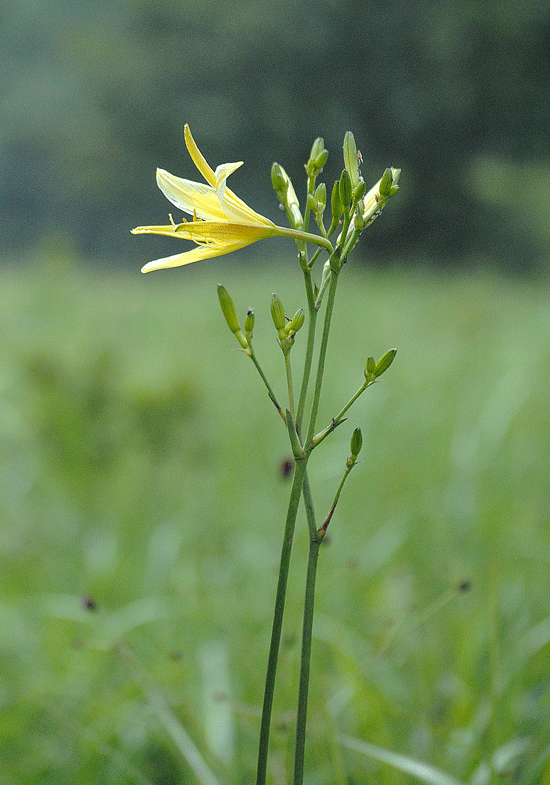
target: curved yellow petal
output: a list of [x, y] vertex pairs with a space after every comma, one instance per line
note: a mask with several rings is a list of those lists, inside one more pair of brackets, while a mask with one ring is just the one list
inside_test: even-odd
[[275, 226], [268, 226], [226, 222], [199, 221], [178, 225], [174, 233], [175, 236], [201, 242], [230, 242], [241, 237], [247, 244], [278, 234]]
[[215, 174], [198, 148], [192, 135], [188, 124], [185, 124], [184, 129], [184, 136], [186, 145], [189, 153], [198, 170], [199, 170], [207, 182], [215, 189], [216, 183], [216, 179]]
[[162, 269], [167, 269], [182, 266], [206, 259], [215, 257], [227, 254], [245, 247], [248, 243], [237, 242], [235, 243], [211, 244], [198, 246], [198, 247], [186, 252], [163, 258], [152, 261], [143, 266], [141, 270], [144, 273]]
[[273, 222], [269, 219], [257, 213], [238, 197], [228, 188], [226, 188], [222, 206], [229, 219], [235, 221], [253, 225], [274, 226]]
[[180, 178], [162, 169], [157, 169], [156, 177], [158, 186], [167, 199], [179, 209], [190, 215], [198, 214], [197, 216], [206, 220], [227, 220], [227, 216], [221, 206], [215, 190], [208, 185]]
[[133, 235], [143, 233], [164, 235], [182, 239], [190, 240], [197, 243], [230, 243], [236, 241], [241, 242], [246, 245], [261, 239], [273, 236], [278, 233], [277, 228], [273, 226], [252, 225], [223, 222], [198, 221], [175, 225], [155, 226], [141, 226], [132, 230]]
[[233, 163], [229, 163], [220, 165], [215, 169], [216, 187], [216, 191], [220, 205], [222, 205], [226, 190], [226, 181], [230, 174], [231, 174], [243, 164], [243, 162], [237, 162]]
[[[253, 210], [233, 192], [227, 187], [223, 197], [223, 207], [229, 218], [236, 220], [243, 220], [248, 223], [262, 223], [265, 225], [274, 225], [271, 221]], [[184, 133], [186, 145], [189, 153], [195, 165], [212, 188], [216, 189], [217, 185], [216, 178], [216, 174], [209, 165], [197, 146], [187, 123], [184, 128]], [[234, 167], [226, 176], [237, 168], [237, 164], [227, 164], [222, 166]]]

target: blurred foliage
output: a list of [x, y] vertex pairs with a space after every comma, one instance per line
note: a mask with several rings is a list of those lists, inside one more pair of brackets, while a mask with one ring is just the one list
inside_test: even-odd
[[550, 6], [545, 2], [423, 0], [416, 3], [325, 0], [236, 2], [121, 0], [111, 2], [63, 0], [5, 0], [0, 11], [0, 178], [1, 184], [0, 235], [3, 249], [18, 254], [52, 235], [87, 255], [113, 260], [164, 255], [159, 239], [137, 243], [127, 235], [132, 225], [164, 222], [169, 207], [154, 186], [154, 171], [157, 164], [184, 176], [195, 176], [182, 142], [182, 125], [187, 121], [212, 164], [241, 159], [247, 165], [234, 176], [238, 191], [261, 211], [275, 217], [277, 204], [268, 184], [271, 162], [281, 161], [301, 189], [302, 166], [314, 137], [323, 135], [332, 156], [325, 171], [329, 182], [340, 175], [343, 132], [353, 130], [363, 154], [365, 179], [375, 181], [387, 164], [404, 168], [400, 198], [369, 239], [368, 258], [418, 258], [449, 265], [471, 261], [515, 271], [546, 267], [550, 246], [547, 217], [550, 211], [550, 102], [546, 99], [550, 80]]
[[[265, 663], [288, 483], [280, 463], [289, 456], [286, 434], [247, 358], [237, 351], [217, 306], [216, 285], [226, 265], [224, 259], [157, 277], [80, 271], [49, 257], [41, 268], [1, 271], [3, 306], [0, 317], [0, 757], [5, 785], [177, 785], [194, 782], [177, 728], [185, 729], [223, 785], [243, 785], [253, 777]], [[321, 556], [317, 597], [307, 771], [319, 785], [372, 782], [409, 785], [417, 780], [346, 741], [349, 736], [423, 762], [472, 785], [540, 785], [550, 778], [550, 602], [547, 589], [550, 552], [548, 477], [549, 432], [550, 314], [546, 289], [534, 282], [515, 284], [486, 276], [432, 278], [389, 271], [360, 274], [349, 264], [343, 276], [333, 338], [339, 353], [329, 354], [320, 423], [327, 422], [362, 380], [364, 359], [397, 345], [399, 353], [390, 371], [354, 406], [349, 419], [312, 458], [311, 479], [319, 517], [329, 508], [357, 424], [363, 428], [364, 452], [331, 523], [330, 539]], [[299, 658], [300, 614], [306, 537], [302, 519], [297, 531], [274, 720], [272, 783], [288, 781]], [[269, 311], [270, 293], [276, 289], [291, 313], [302, 304], [297, 293], [298, 270], [281, 277], [283, 265], [231, 272], [231, 288], [239, 313], [256, 306], [255, 348], [270, 379], [282, 381]]]

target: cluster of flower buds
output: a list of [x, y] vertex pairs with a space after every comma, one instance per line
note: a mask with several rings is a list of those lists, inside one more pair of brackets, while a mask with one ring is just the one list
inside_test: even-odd
[[389, 350], [376, 362], [373, 357], [368, 357], [364, 373], [367, 382], [372, 383], [384, 373], [391, 365], [397, 353], [397, 349], [394, 348]]
[[274, 325], [278, 333], [278, 337], [281, 348], [286, 355], [294, 343], [296, 333], [300, 330], [304, 323], [305, 317], [304, 310], [300, 308], [294, 315], [292, 319], [287, 319], [282, 302], [276, 294], [273, 293], [271, 303], [271, 313]]
[[305, 167], [308, 178], [315, 179], [318, 175], [322, 173], [323, 169], [327, 162], [329, 155], [329, 153], [325, 146], [323, 137], [317, 137], [313, 143], [308, 161], [305, 165]]
[[[330, 238], [341, 224], [341, 231], [331, 256], [331, 269], [336, 272], [358, 240], [361, 233], [380, 213], [389, 199], [397, 193], [400, 169], [387, 168], [379, 181], [369, 191], [360, 171], [362, 157], [357, 148], [353, 133], [349, 131], [345, 134], [343, 146], [344, 169], [339, 180], [335, 182], [331, 194], [330, 205], [332, 214], [330, 228], [326, 230], [323, 223], [323, 216], [327, 206], [327, 190], [324, 182], [315, 187], [316, 178], [321, 174], [328, 158], [328, 151], [321, 136], [315, 140], [305, 167], [308, 178], [307, 215], [311, 212], [324, 238]], [[296, 193], [288, 175], [280, 164], [274, 162], [271, 173], [272, 184], [293, 229], [307, 230]]]
[[316, 218], [320, 218], [323, 214], [325, 210], [327, 201], [327, 192], [325, 183], [320, 183], [317, 187], [314, 193], [308, 196], [308, 205]]

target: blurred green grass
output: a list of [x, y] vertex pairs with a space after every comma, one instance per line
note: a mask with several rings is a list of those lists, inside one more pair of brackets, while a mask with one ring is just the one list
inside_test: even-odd
[[[230, 268], [223, 261], [153, 276], [85, 270], [63, 259], [3, 270], [0, 321], [0, 706], [0, 753], [4, 783], [195, 783], [157, 703], [161, 694], [222, 783], [245, 783], [253, 779], [262, 689], [281, 535], [289, 486], [279, 467], [289, 454], [285, 433], [247, 358], [238, 351], [218, 309], [215, 283], [224, 282], [241, 312], [256, 307], [255, 347], [266, 372], [283, 397], [282, 367], [269, 314], [270, 292], [277, 291], [290, 314], [304, 304], [299, 271], [282, 266]], [[362, 398], [309, 464], [318, 515], [324, 517], [344, 466], [352, 428], [361, 425], [366, 445], [333, 520], [319, 572], [307, 767], [310, 783], [410, 783], [417, 779], [338, 743], [340, 732], [420, 760], [471, 784], [550, 782], [549, 446], [550, 305], [546, 283], [507, 281], [489, 276], [432, 277], [420, 271], [356, 272], [350, 267], [342, 279], [319, 425], [327, 422], [362, 382], [365, 358], [396, 346], [399, 353], [389, 373]], [[290, 766], [306, 544], [304, 525], [296, 542], [274, 720], [272, 782], [286, 783]]]

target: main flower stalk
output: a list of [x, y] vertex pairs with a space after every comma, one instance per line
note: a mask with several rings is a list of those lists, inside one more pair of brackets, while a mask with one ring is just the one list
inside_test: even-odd
[[[251, 359], [265, 386], [269, 397], [287, 428], [295, 466], [283, 537], [261, 721], [256, 784], [265, 785], [268, 771], [269, 737], [291, 555], [300, 498], [303, 498], [310, 546], [304, 602], [300, 675], [298, 697], [293, 785], [303, 785], [314, 600], [319, 549], [332, 519], [345, 481], [356, 461], [362, 442], [360, 429], [356, 427], [351, 440], [351, 453], [330, 509], [321, 526], [317, 527], [310, 484], [307, 470], [312, 453], [344, 420], [344, 415], [355, 401], [391, 364], [396, 350], [389, 350], [377, 363], [369, 356], [365, 371], [365, 381], [356, 393], [316, 436], [315, 431], [319, 411], [329, 337], [338, 281], [342, 266], [365, 228], [371, 224], [398, 189], [399, 170], [388, 168], [378, 182], [368, 191], [359, 169], [360, 156], [350, 131], [344, 138], [344, 169], [340, 178], [334, 185], [330, 201], [331, 219], [327, 230], [323, 217], [327, 204], [327, 190], [323, 183], [316, 187], [316, 182], [327, 161], [328, 153], [321, 138], [314, 141], [306, 168], [307, 177], [306, 206], [303, 214], [290, 178], [278, 163], [272, 166], [272, 182], [291, 225], [287, 228], [279, 226], [247, 205], [227, 185], [227, 178], [241, 166], [242, 162], [222, 164], [213, 170], [199, 150], [186, 124], [185, 140], [190, 156], [205, 182], [197, 182], [177, 177], [162, 169], [157, 169], [157, 185], [176, 209], [192, 217], [176, 222], [171, 215], [167, 226], [140, 226], [132, 232], [158, 234], [194, 242], [195, 248], [147, 263], [142, 272], [180, 266], [232, 252], [257, 241], [277, 236], [293, 239], [296, 243], [305, 286], [309, 318], [304, 365], [297, 409], [294, 404], [291, 352], [297, 334], [305, 320], [302, 308], [290, 320], [277, 296], [272, 296], [271, 312], [279, 345], [283, 352], [288, 401], [286, 407], [280, 404], [273, 387], [263, 371], [253, 347], [254, 311], [249, 309], [242, 329], [232, 299], [224, 286], [217, 287], [223, 314], [242, 351]], [[313, 280], [313, 265], [322, 251], [328, 252], [320, 282]], [[323, 305], [325, 309], [319, 351], [315, 349], [318, 315]], [[315, 220], [320, 234], [309, 233], [308, 227], [311, 216]], [[318, 246], [311, 259], [308, 252], [311, 244]], [[314, 380], [312, 393], [308, 393], [311, 376]]]

